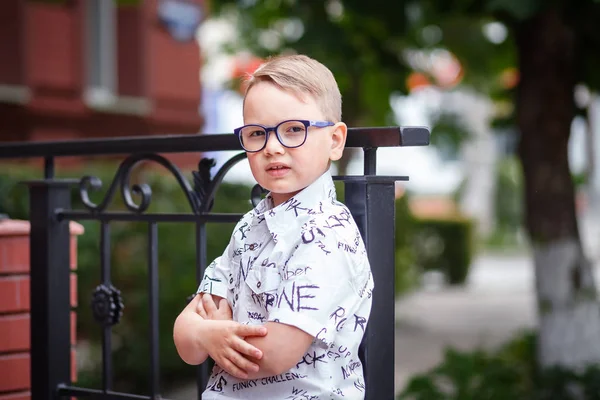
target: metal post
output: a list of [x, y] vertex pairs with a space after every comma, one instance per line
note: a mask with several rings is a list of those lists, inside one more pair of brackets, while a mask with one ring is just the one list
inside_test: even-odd
[[[113, 381], [112, 338], [112, 325], [104, 325], [102, 328], [102, 373], [103, 381], [102, 388], [104, 392], [106, 392], [113, 389]], [[110, 240], [110, 226], [109, 222], [103, 221], [101, 223], [100, 234], [100, 264], [102, 284], [108, 288], [111, 284], [111, 276], [110, 253], [111, 249]]]
[[394, 398], [395, 312], [395, 187], [394, 182], [384, 182], [380, 183], [366, 183], [366, 246], [375, 285], [373, 292], [373, 304], [366, 332], [365, 361], [368, 367], [365, 378], [366, 390], [366, 400], [389, 399]]
[[57, 219], [56, 209], [69, 209], [71, 201], [69, 187], [70, 181], [45, 180], [28, 182], [30, 194], [30, 257], [31, 351], [31, 399], [36, 400], [54, 399], [59, 385], [70, 385], [71, 374], [70, 353], [71, 346], [70, 339], [70, 240], [69, 221]]
[[[195, 226], [196, 230], [196, 272], [197, 284], [197, 288], [200, 284], [207, 266], [207, 241], [206, 224], [202, 222], [198, 222]], [[197, 379], [197, 399], [202, 400], [202, 392], [206, 389], [214, 363], [209, 357], [205, 362], [198, 366], [196, 375]]]
[[148, 223], [148, 261], [149, 271], [148, 275], [149, 285], [149, 305], [150, 351], [150, 381], [151, 399], [155, 399], [160, 398], [160, 375], [159, 352], [159, 298], [158, 253], [158, 230], [157, 223], [153, 221]]
[[364, 172], [363, 170], [364, 175], [376, 175], [377, 153], [377, 148], [363, 148], [364, 157], [363, 164]]
[[345, 181], [345, 197], [344, 202], [350, 211], [366, 244], [367, 239], [366, 234], [367, 219], [366, 218], [366, 184], [364, 180], [356, 181]]
[[[356, 179], [347, 179], [345, 183], [345, 203], [352, 213], [365, 242], [375, 284], [371, 314], [360, 351], [360, 357], [364, 365], [366, 400], [390, 399], [394, 397], [394, 361], [395, 293], [394, 289], [395, 275], [395, 177], [380, 177], [371, 175]], [[365, 169], [374, 173], [374, 162], [365, 162]], [[405, 179], [399, 176], [399, 180]]]
[[44, 177], [46, 180], [55, 178], [54, 177], [55, 172], [54, 157], [48, 156], [44, 158]]
[[[368, 326], [359, 350], [365, 377], [365, 400], [392, 399], [394, 395], [394, 358], [395, 294], [394, 290], [395, 276], [395, 242], [394, 238], [396, 211], [395, 204], [395, 177], [380, 177], [375, 175], [377, 167], [377, 148], [364, 148], [364, 178], [345, 179], [346, 193], [345, 202], [357, 224], [366, 246], [375, 285], [373, 292], [373, 304]], [[404, 177], [397, 177], [398, 180], [408, 179]]]

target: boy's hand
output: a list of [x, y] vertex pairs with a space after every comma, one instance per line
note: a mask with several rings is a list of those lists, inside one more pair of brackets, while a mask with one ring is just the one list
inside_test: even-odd
[[251, 357], [255, 359], [262, 359], [262, 353], [259, 349], [244, 340], [248, 336], [266, 336], [267, 330], [264, 326], [258, 325], [243, 325], [233, 321], [207, 319], [203, 325], [207, 329], [204, 329], [198, 334], [197, 339], [202, 347], [207, 351], [209, 356], [222, 368], [231, 375], [241, 379], [248, 379], [249, 376], [247, 372], [259, 372], [259, 366], [248, 360], [245, 356]]
[[196, 311], [201, 317], [205, 319], [216, 320], [232, 320], [232, 311], [226, 299], [220, 298], [218, 306], [217, 305], [210, 294], [206, 293], [201, 294], [202, 298], [197, 307]]

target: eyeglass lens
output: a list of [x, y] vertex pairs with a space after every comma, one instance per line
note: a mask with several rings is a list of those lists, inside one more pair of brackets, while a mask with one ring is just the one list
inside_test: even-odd
[[[277, 134], [282, 145], [286, 147], [298, 147], [305, 141], [306, 135], [306, 126], [301, 121], [287, 121], [277, 126]], [[243, 147], [249, 151], [257, 151], [264, 147], [267, 137], [265, 129], [260, 126], [254, 125], [250, 125], [243, 128], [240, 132], [240, 136]]]

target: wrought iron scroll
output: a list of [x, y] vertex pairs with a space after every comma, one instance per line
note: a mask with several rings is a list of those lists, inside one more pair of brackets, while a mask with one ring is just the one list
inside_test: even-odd
[[[194, 182], [194, 189], [201, 203], [206, 203], [205, 199], [210, 188], [211, 182], [210, 171], [216, 164], [215, 160], [211, 158], [202, 158], [198, 165], [198, 171], [193, 171], [192, 174]], [[212, 209], [212, 203], [206, 206], [208, 209]]]
[[262, 195], [268, 192], [267, 190], [262, 187], [258, 184], [257, 184], [252, 188], [251, 193], [251, 201], [253, 206], [256, 207], [262, 199]]
[[[164, 167], [175, 177], [185, 196], [194, 214], [201, 214], [210, 212], [213, 206], [216, 193], [226, 174], [238, 163], [246, 158], [246, 153], [239, 153], [228, 160], [218, 171], [211, 180], [210, 170], [216, 165], [212, 158], [202, 158], [198, 165], [198, 170], [192, 172], [194, 182], [193, 187], [183, 174], [179, 168], [163, 156], [152, 153], [130, 155], [120, 164], [106, 193], [101, 202], [97, 204], [90, 200], [90, 191], [99, 191], [102, 187], [102, 181], [96, 176], [85, 176], [80, 180], [79, 189], [80, 197], [84, 206], [93, 213], [102, 213], [110, 205], [118, 189], [120, 190], [124, 203], [128, 210], [137, 213], [144, 213], [151, 204], [152, 190], [149, 184], [144, 183], [131, 185], [130, 180], [132, 172], [139, 163], [146, 161], [154, 162]], [[256, 206], [266, 191], [256, 184], [251, 191], [251, 203]], [[133, 195], [138, 195], [141, 199], [138, 205], [134, 200]]]
[[198, 173], [194, 173], [196, 188], [201, 190], [200, 198], [201, 200], [200, 212], [209, 212], [213, 206], [216, 193], [226, 174], [238, 163], [247, 157], [245, 153], [239, 153], [231, 158], [221, 167], [212, 180], [210, 178], [210, 174], [209, 170], [214, 166], [214, 160], [208, 159], [207, 161], [201, 160]]
[[[146, 153], [144, 154], [135, 154], [128, 157], [121, 163], [103, 200], [98, 204], [93, 203], [89, 197], [89, 190], [100, 190], [102, 186], [102, 182], [99, 178], [92, 176], [86, 176], [81, 179], [79, 190], [82, 202], [86, 208], [93, 212], [99, 213], [104, 211], [113, 199], [116, 191], [119, 186], [125, 205], [131, 212], [142, 213], [147, 210], [151, 202], [152, 190], [148, 184], [135, 184], [130, 187], [130, 180], [131, 174], [135, 166], [144, 161], [152, 161], [161, 165], [173, 174], [183, 191], [194, 214], [200, 213], [200, 200], [188, 181], [184, 176], [177, 166], [176, 166], [164, 157], [157, 154]], [[141, 196], [140, 205], [134, 202], [132, 194]]]

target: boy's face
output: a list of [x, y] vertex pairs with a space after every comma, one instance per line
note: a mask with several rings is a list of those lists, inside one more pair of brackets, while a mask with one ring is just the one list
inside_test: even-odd
[[[261, 186], [271, 192], [275, 207], [284, 202], [312, 183], [328, 169], [330, 161], [338, 160], [342, 155], [346, 137], [347, 126], [340, 122], [333, 126], [321, 128], [309, 126], [305, 143], [298, 148], [286, 148], [278, 141], [275, 132], [270, 132], [266, 146], [260, 151], [253, 153], [247, 153], [250, 166], [254, 177]], [[243, 112], [244, 124], [258, 124], [270, 127], [274, 126], [285, 120], [309, 120], [326, 121], [325, 117], [312, 97], [308, 95], [301, 97], [281, 89], [269, 82], [258, 82], [248, 92], [245, 99]]]

